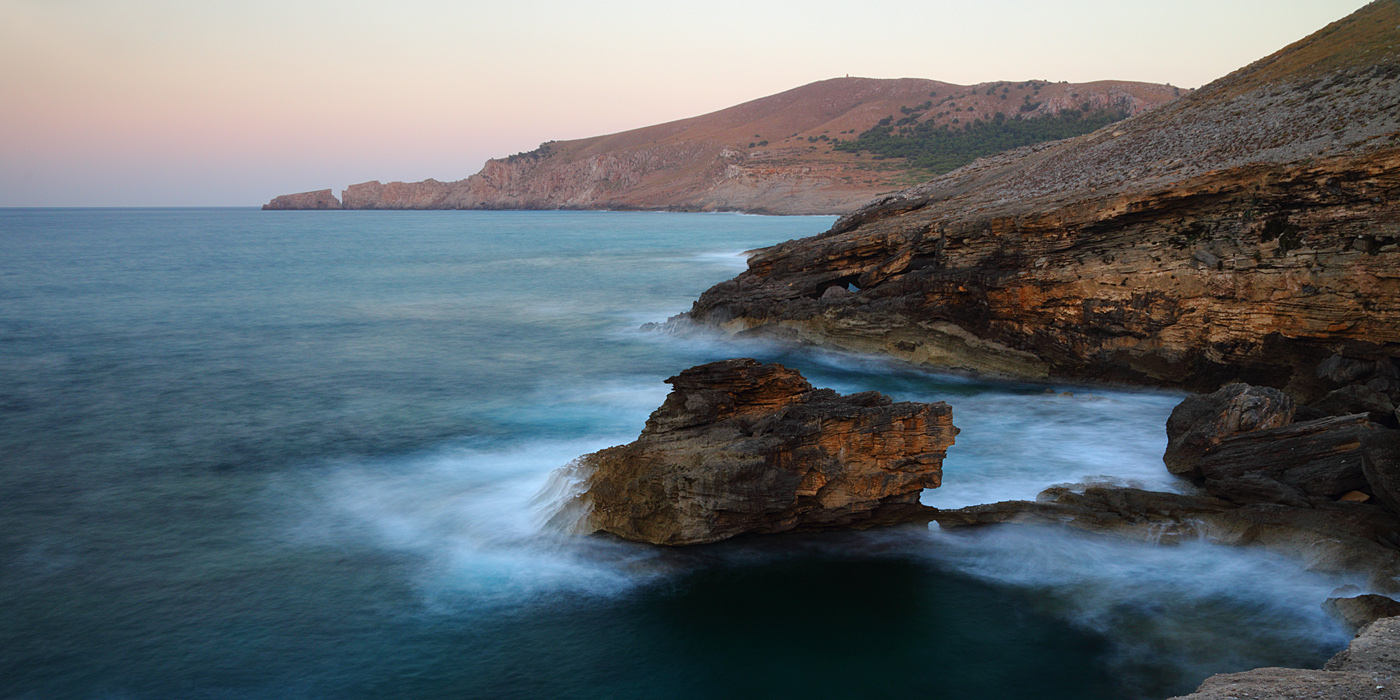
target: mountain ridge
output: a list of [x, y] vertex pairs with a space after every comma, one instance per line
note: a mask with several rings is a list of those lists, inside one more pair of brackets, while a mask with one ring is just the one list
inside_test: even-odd
[[1400, 357], [1400, 143], [1400, 1], [1378, 0], [1346, 18], [1179, 100], [1086, 135], [998, 154], [879, 200], [841, 218], [825, 233], [761, 250], [749, 260], [749, 271], [704, 293], [685, 319], [738, 334], [769, 335], [952, 368], [1029, 377], [1064, 377], [1209, 388], [1231, 378], [1306, 391], [1312, 365], [1334, 352]]
[[[451, 183], [432, 179], [411, 183], [374, 181], [348, 186], [338, 200], [327, 190], [278, 196], [264, 209], [645, 209], [792, 214], [845, 214], [874, 197], [926, 178], [896, 159], [840, 151], [832, 146], [874, 126], [882, 119], [909, 115], [911, 106], [930, 105], [914, 119], [954, 127], [991, 119], [999, 112], [1029, 119], [1050, 118], [1086, 106], [1135, 114], [1166, 104], [1185, 91], [1165, 85], [1116, 81], [1075, 84], [1040, 81], [998, 82], [967, 86], [916, 78], [882, 79], [846, 77], [820, 81], [702, 115], [601, 136], [542, 144], [536, 150], [488, 161], [479, 173]], [[945, 110], [930, 109], [936, 99]]]

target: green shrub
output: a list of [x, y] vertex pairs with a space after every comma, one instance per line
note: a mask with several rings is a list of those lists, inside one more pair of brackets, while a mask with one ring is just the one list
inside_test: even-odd
[[[980, 157], [1031, 144], [1071, 137], [1092, 131], [1128, 116], [1123, 110], [1091, 112], [1068, 109], [1055, 116], [1029, 117], [1008, 117], [999, 111], [990, 120], [976, 119], [964, 125], [955, 116], [952, 126], [928, 121], [895, 127], [889, 117], [853, 139], [836, 142], [836, 150], [857, 154], [868, 152], [877, 159], [903, 158], [908, 168], [940, 173], [950, 171]], [[1028, 102], [1020, 109], [1030, 112], [1041, 104]]]

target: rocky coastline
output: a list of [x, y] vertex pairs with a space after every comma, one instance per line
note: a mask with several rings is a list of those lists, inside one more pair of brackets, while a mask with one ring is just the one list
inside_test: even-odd
[[1233, 380], [1283, 388], [1311, 397], [1312, 367], [1335, 353], [1386, 358], [1400, 353], [1400, 3], [1380, 0], [1328, 28], [1174, 102], [1087, 135], [987, 158], [844, 215], [828, 232], [755, 251], [745, 272], [706, 291], [671, 327], [697, 325], [735, 336], [762, 336], [890, 357], [921, 365], [1012, 377], [1120, 382], [1211, 391]]
[[583, 456], [562, 470], [579, 489], [555, 518], [580, 533], [600, 533], [668, 547], [706, 544], [737, 536], [934, 523], [944, 530], [1033, 524], [1066, 527], [1165, 546], [1190, 541], [1263, 548], [1296, 559], [1310, 570], [1364, 576], [1365, 587], [1338, 591], [1322, 605], [1359, 636], [1322, 670], [1266, 669], [1211, 677], [1190, 698], [1200, 700], [1233, 697], [1328, 698], [1397, 697], [1391, 687], [1400, 665], [1400, 561], [1400, 422], [1394, 399], [1400, 399], [1400, 364], [1332, 355], [1314, 369], [1315, 380], [1332, 389], [1307, 404], [1275, 388], [1232, 383], [1212, 393], [1189, 396], [1175, 408], [1165, 427], [1168, 439], [1162, 467], [1191, 484], [1180, 494], [1091, 483], [1050, 487], [1032, 501], [1007, 501], [944, 511], [919, 504], [920, 491], [942, 485], [941, 464], [958, 431], [947, 403], [896, 403], [874, 391], [842, 396], [828, 389], [816, 389], [793, 369], [744, 358], [692, 367], [667, 380], [674, 389], [649, 419], [637, 441]]
[[1119, 81], [1071, 84], [1040, 81], [997, 82], [968, 86], [915, 78], [885, 79], [846, 77], [821, 81], [700, 116], [597, 137], [544, 143], [532, 151], [487, 161], [480, 172], [457, 181], [367, 182], [351, 185], [337, 199], [327, 190], [274, 197], [263, 209], [476, 209], [655, 210], [693, 212], [730, 211], [777, 215], [850, 213], [874, 197], [900, 190], [922, 177], [902, 161], [834, 148], [838, 141], [850, 140], [884, 120], [954, 126], [979, 120], [990, 122], [998, 114], [1028, 119], [1053, 118], [1065, 112], [1112, 110], [1116, 115], [1137, 114], [1170, 102], [1186, 91], [1167, 85]]
[[[1170, 386], [1200, 392], [1179, 404], [1168, 422], [1164, 468], [1191, 483], [1182, 494], [1091, 484], [1052, 487], [1035, 499], [940, 511], [909, 503], [863, 523], [934, 522], [946, 530], [1025, 523], [1058, 525], [1163, 544], [1191, 540], [1267, 548], [1297, 558], [1313, 570], [1365, 574], [1367, 590], [1339, 591], [1325, 605], [1359, 635], [1322, 670], [1266, 669], [1211, 677], [1189, 699], [1400, 697], [1393, 683], [1400, 667], [1400, 550], [1400, 228], [1400, 1], [1378, 0], [1330, 26], [1175, 103], [1089, 135], [988, 158], [845, 215], [826, 233], [756, 251], [744, 273], [703, 293], [690, 312], [667, 322], [666, 330], [763, 337], [892, 357], [921, 365], [997, 376]], [[595, 485], [614, 460], [606, 451], [585, 458]], [[598, 489], [611, 504], [647, 478]], [[653, 461], [645, 433], [622, 461]], [[750, 439], [743, 428], [728, 430], [721, 447]], [[720, 501], [691, 498], [700, 508]]]

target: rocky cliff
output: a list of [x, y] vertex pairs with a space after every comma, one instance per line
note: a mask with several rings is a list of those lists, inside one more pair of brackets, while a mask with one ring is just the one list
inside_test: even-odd
[[341, 201], [337, 200], [330, 189], [287, 195], [279, 195], [261, 208], [265, 210], [320, 210], [339, 209], [343, 208]]
[[830, 389], [815, 389], [798, 373], [779, 365], [741, 359], [700, 365], [667, 380], [674, 387], [662, 406], [652, 414], [637, 441], [581, 457], [571, 468], [582, 474], [584, 489], [579, 499], [586, 510], [584, 531], [605, 531], [627, 539], [670, 545], [709, 543], [744, 533], [773, 533], [895, 524], [920, 519], [917, 515], [934, 510], [918, 504], [920, 491], [940, 485], [942, 461], [958, 430], [952, 425], [948, 404], [896, 403], [874, 391], [841, 397]]
[[1305, 392], [1317, 362], [1339, 349], [1361, 358], [1400, 354], [1400, 2], [1379, 0], [1321, 31], [1179, 100], [1085, 136], [996, 155], [845, 215], [825, 234], [764, 249], [750, 259], [748, 271], [705, 292], [685, 319], [736, 334], [762, 334], [858, 351], [886, 354], [921, 364], [1024, 377], [1069, 377], [1210, 388], [1233, 378]]
[[[543, 144], [537, 150], [491, 161], [476, 175], [453, 182], [370, 182], [349, 186], [340, 198], [347, 209], [649, 209], [794, 214], [828, 214], [850, 212], [876, 195], [892, 192], [918, 179], [900, 159], [879, 159], [867, 153], [845, 152], [832, 147], [888, 118], [942, 126], [992, 119], [998, 111], [1032, 119], [1054, 117], [1069, 110], [1110, 110], [1131, 115], [1165, 104], [1184, 92], [1170, 86], [1118, 81], [1077, 84], [1031, 81], [963, 86], [923, 79], [840, 78], [815, 83], [702, 116], [599, 137]], [[297, 202], [321, 200], [308, 194], [279, 197], [265, 208], [299, 208]]]

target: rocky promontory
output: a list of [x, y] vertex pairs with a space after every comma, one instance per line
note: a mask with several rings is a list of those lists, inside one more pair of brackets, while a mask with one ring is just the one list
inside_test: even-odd
[[866, 527], [927, 520], [932, 509], [919, 504], [921, 490], [940, 486], [942, 461], [957, 432], [947, 403], [896, 403], [875, 391], [842, 396], [829, 389], [814, 389], [799, 373], [779, 365], [738, 358], [694, 367], [666, 380], [674, 389], [649, 419], [637, 441], [580, 457], [571, 468], [581, 474], [584, 488], [578, 499], [587, 512], [582, 530], [607, 532], [627, 539], [669, 545], [706, 544], [745, 533], [771, 533]]
[[1233, 379], [1308, 392], [1313, 366], [1338, 351], [1377, 359], [1400, 356], [1400, 2], [1379, 0], [1315, 34], [1183, 98], [1090, 134], [991, 157], [864, 207], [840, 219], [827, 233], [766, 248], [750, 258], [748, 271], [705, 292], [683, 320], [737, 335], [760, 335], [900, 358], [918, 364], [1021, 377], [1055, 377], [1178, 386], [1210, 391]]
[[341, 201], [336, 198], [330, 189], [287, 195], [278, 196], [262, 207], [263, 210], [331, 210], [344, 208]]
[[[345, 188], [340, 201], [346, 209], [571, 209], [729, 211], [769, 214], [844, 214], [872, 199], [925, 179], [929, 173], [901, 158], [838, 148], [881, 123], [893, 128], [959, 128], [1011, 118], [1027, 124], [1069, 115], [1113, 113], [1114, 119], [1156, 108], [1187, 92], [1170, 86], [1126, 81], [1103, 81], [1077, 84], [1037, 80], [960, 85], [916, 78], [886, 79], [843, 77], [818, 82], [704, 115], [598, 137], [545, 143], [533, 151], [488, 161], [479, 173], [458, 181], [366, 182]], [[277, 197], [265, 209], [318, 208], [319, 192]]]

